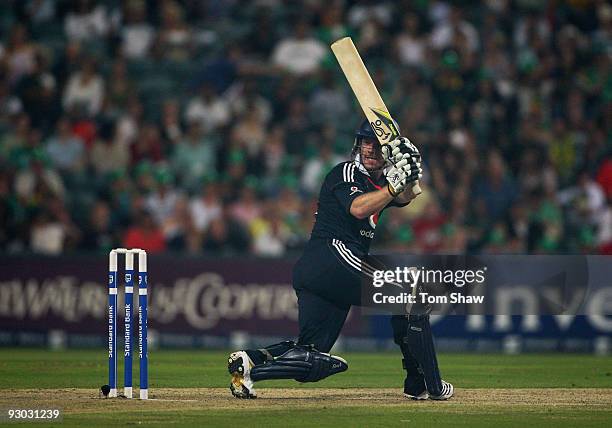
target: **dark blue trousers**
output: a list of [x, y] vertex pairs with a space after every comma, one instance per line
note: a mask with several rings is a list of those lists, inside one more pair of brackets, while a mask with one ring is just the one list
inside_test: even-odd
[[[311, 344], [321, 352], [329, 352], [339, 336], [351, 306], [360, 304], [361, 272], [355, 268], [356, 263], [347, 254], [347, 246], [340, 247], [327, 240], [310, 241], [303, 255], [296, 264], [293, 271], [293, 284], [298, 298], [299, 320], [299, 334], [298, 343], [306, 345]], [[406, 388], [421, 393], [425, 380], [434, 392], [442, 388], [428, 316], [396, 316], [390, 317], [395, 341], [402, 351], [404, 367], [408, 373]]]
[[313, 344], [320, 352], [329, 352], [338, 337], [346, 319], [351, 305], [360, 303], [360, 271], [353, 266], [345, 263], [329, 240], [313, 240], [308, 245], [304, 253], [295, 266], [293, 272], [293, 284], [298, 298], [299, 320], [299, 344]]

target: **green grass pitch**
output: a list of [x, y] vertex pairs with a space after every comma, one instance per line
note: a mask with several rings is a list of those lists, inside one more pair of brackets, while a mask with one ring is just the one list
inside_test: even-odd
[[[107, 382], [107, 362], [104, 351], [84, 350], [54, 351], [35, 349], [4, 349], [0, 350], [0, 409], [17, 408], [62, 408], [64, 420], [55, 424], [61, 426], [98, 426], [118, 424], [143, 424], [161, 426], [284, 426], [438, 426], [448, 424], [454, 426], [612, 426], [612, 358], [577, 354], [503, 355], [446, 354], [439, 357], [443, 377], [456, 385], [456, 396], [447, 402], [414, 402], [402, 398], [403, 373], [399, 355], [394, 353], [342, 353], [349, 363], [349, 371], [315, 383], [305, 384], [289, 381], [271, 381], [258, 384], [259, 398], [255, 400], [238, 400], [231, 397], [227, 389], [229, 378], [226, 369], [227, 352], [168, 350], [154, 350], [150, 352], [149, 378], [151, 400], [99, 399], [98, 387]], [[135, 397], [138, 393], [138, 361], [135, 357], [134, 366]], [[121, 391], [123, 377], [122, 358], [119, 358], [119, 387]]]

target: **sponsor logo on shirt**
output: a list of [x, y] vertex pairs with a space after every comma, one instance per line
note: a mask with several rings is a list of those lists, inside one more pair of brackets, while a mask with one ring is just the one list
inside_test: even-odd
[[361, 231], [360, 229], [360, 235], [368, 238], [373, 239], [374, 237], [374, 232], [372, 231], [367, 231], [362, 229]]

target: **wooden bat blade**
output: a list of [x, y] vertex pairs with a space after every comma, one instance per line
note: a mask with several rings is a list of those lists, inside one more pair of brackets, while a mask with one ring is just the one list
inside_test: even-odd
[[371, 124], [381, 144], [386, 144], [396, 138], [399, 134], [398, 130], [392, 118], [354, 44], [349, 36], [332, 43], [331, 48], [339, 63], [343, 72], [349, 83], [366, 117]]
[[[354, 44], [350, 37], [345, 37], [333, 43], [331, 48], [339, 64], [368, 121], [369, 121], [375, 133], [380, 144], [387, 144], [399, 136], [399, 130], [395, 122], [392, 118]], [[421, 194], [421, 190], [417, 181], [411, 189], [415, 195]]]

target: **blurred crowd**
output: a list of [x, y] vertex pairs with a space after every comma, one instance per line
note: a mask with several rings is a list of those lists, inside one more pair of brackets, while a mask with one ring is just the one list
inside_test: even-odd
[[612, 159], [611, 108], [612, 6], [606, 1], [495, 0], [448, 2], [432, 0], [384, 1], [178, 0], [8, 0], [0, 3], [0, 253], [104, 252], [118, 246], [196, 253], [283, 256], [300, 249], [310, 235], [321, 180], [332, 166], [348, 157], [362, 115], [328, 45], [343, 36], [353, 37], [384, 99], [406, 135], [421, 149], [425, 163], [424, 192], [407, 210], [386, 210], [377, 229], [377, 248], [425, 253], [612, 253]]

